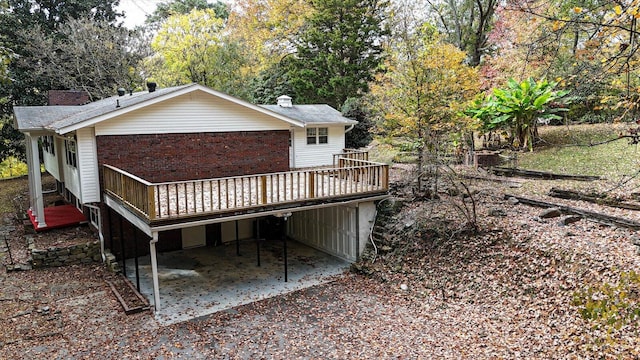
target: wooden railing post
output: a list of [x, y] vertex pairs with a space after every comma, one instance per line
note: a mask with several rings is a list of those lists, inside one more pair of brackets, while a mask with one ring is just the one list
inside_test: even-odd
[[389, 188], [389, 167], [388, 165], [384, 165], [383, 168], [383, 180], [382, 178], [383, 189], [388, 190]]
[[262, 197], [262, 204], [267, 204], [267, 179], [265, 175], [264, 175], [260, 177], [262, 190], [261, 199]]
[[147, 185], [147, 198], [148, 214], [147, 214], [150, 220], [154, 220], [156, 217], [155, 196], [155, 186], [151, 185]]
[[315, 180], [314, 173], [315, 172], [311, 171], [307, 174], [309, 174], [308, 182], [309, 190], [309, 196], [310, 198], [314, 198], [315, 196]]

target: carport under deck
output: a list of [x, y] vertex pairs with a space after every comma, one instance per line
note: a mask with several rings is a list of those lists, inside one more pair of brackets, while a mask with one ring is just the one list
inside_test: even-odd
[[[156, 319], [163, 324], [175, 323], [305, 288], [330, 281], [334, 276], [342, 273], [349, 267], [349, 263], [295, 241], [287, 241], [288, 275], [288, 282], [284, 282], [283, 242], [278, 240], [260, 241], [260, 266], [257, 265], [257, 249], [255, 241], [240, 241], [240, 257], [236, 253], [236, 243], [230, 243], [214, 247], [205, 247], [157, 254], [158, 276], [160, 284], [163, 306], [156, 314]], [[149, 255], [139, 258], [139, 275], [140, 291], [153, 305], [154, 299], [152, 273]], [[127, 260], [127, 275], [135, 286], [136, 276], [134, 260]]]
[[[156, 248], [160, 232], [176, 230], [195, 229], [202, 235], [206, 232], [205, 225], [236, 221], [236, 240], [237, 236], [237, 221], [272, 216], [283, 218], [285, 222], [294, 214], [311, 214], [299, 217], [297, 237], [300, 241], [300, 234], [313, 233], [313, 239], [305, 243], [352, 261], [357, 259], [359, 252], [367, 238], [375, 215], [375, 201], [386, 197], [388, 189], [388, 165], [369, 161], [366, 152], [355, 151], [335, 155], [333, 168], [300, 169], [287, 172], [164, 183], [152, 183], [119, 169], [107, 165], [103, 165], [104, 201], [108, 207], [149, 236], [150, 261], [155, 309], [160, 312], [167, 304], [160, 297], [161, 290]], [[257, 230], [258, 239], [261, 233]]]

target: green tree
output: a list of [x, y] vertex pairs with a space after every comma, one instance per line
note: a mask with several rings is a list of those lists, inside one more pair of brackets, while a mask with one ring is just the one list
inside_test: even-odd
[[397, 20], [397, 33], [400, 39], [390, 50], [390, 58], [386, 65], [386, 72], [380, 75], [371, 90], [371, 103], [378, 116], [378, 125], [386, 136], [411, 146], [418, 154], [418, 170], [421, 174], [429, 158], [437, 160], [437, 155], [441, 148], [441, 142], [450, 142], [461, 138], [461, 134], [468, 131], [471, 125], [468, 118], [460, 115], [466, 104], [479, 92], [479, 83], [477, 69], [466, 64], [466, 54], [453, 45], [446, 43], [438, 32], [430, 25], [425, 25], [414, 31], [406, 17]]
[[[290, 84], [286, 67], [281, 64], [287, 62], [285, 60], [281, 63], [276, 63], [271, 65], [260, 72], [250, 83], [251, 92], [251, 100], [256, 103], [261, 104], [276, 104], [278, 96], [282, 95], [295, 94]], [[297, 102], [298, 98], [292, 101]]]
[[26, 157], [23, 140], [25, 139], [22, 134], [14, 129], [12, 124], [13, 120], [12, 117], [6, 116], [1, 118], [0, 119], [0, 162], [10, 157], [16, 158], [22, 161], [25, 161]]
[[33, 77], [45, 79], [55, 79], [55, 86], [60, 88], [75, 89], [82, 89], [88, 92], [93, 100], [115, 95], [117, 88], [134, 89], [142, 83], [142, 79], [134, 70], [142, 56], [135, 50], [137, 36], [135, 32], [122, 27], [115, 27], [106, 22], [87, 19], [71, 19], [59, 27], [58, 33], [46, 34], [36, 28], [17, 33], [24, 39], [31, 38], [24, 48], [34, 55], [27, 59], [16, 59], [17, 65], [24, 69], [29, 69]]
[[458, 46], [461, 50], [466, 51], [469, 57], [469, 64], [473, 66], [479, 65], [483, 55], [489, 51], [488, 35], [493, 26], [495, 13], [498, 4], [498, 0], [426, 0], [428, 7], [431, 11], [432, 19], [439, 29], [442, 34], [447, 37], [449, 42]]
[[[55, 44], [66, 36], [59, 32], [64, 24], [73, 19], [89, 19], [114, 24], [119, 15], [115, 9], [119, 2], [118, 0], [98, 0], [76, 1], [48, 0], [9, 0], [2, 3], [2, 11], [0, 11], [0, 44], [3, 69], [3, 80], [10, 79], [12, 81], [0, 81], [0, 118], [6, 119], [11, 117], [13, 105], [46, 105], [46, 94], [49, 89], [64, 88], [64, 84], [60, 80], [56, 72], [33, 71], [50, 64], [42, 62], [44, 49], [32, 46], [34, 39], [52, 38]], [[11, 127], [11, 121], [5, 120], [2, 127], [3, 136], [12, 140], [8, 143], [4, 141], [5, 150], [19, 158], [24, 158], [24, 148], [20, 140], [22, 135]], [[57, 52], [62, 51], [55, 46], [51, 49]], [[11, 147], [7, 151], [6, 146]]]
[[367, 146], [373, 139], [372, 129], [374, 124], [372, 120], [372, 116], [371, 111], [367, 108], [366, 103], [362, 98], [348, 98], [344, 103], [342, 107], [342, 115], [348, 118], [358, 121], [358, 123], [346, 134], [346, 138], [345, 140], [347, 148], [355, 148], [355, 149]]
[[[95, 20], [106, 21], [113, 24], [121, 14], [116, 11], [116, 8], [119, 4], [119, 0], [77, 0], [73, 1], [57, 0], [6, 0], [10, 11], [3, 13], [4, 20], [15, 25], [14, 30], [38, 25], [48, 33], [56, 31], [60, 25], [64, 24], [67, 20], [72, 19], [89, 18]], [[7, 29], [3, 25], [3, 32]]]
[[[263, 72], [269, 73], [280, 72], [278, 63], [295, 49], [295, 44], [307, 17], [312, 10], [308, 0], [236, 0], [229, 17], [228, 26], [230, 35], [236, 41], [245, 45], [247, 52], [245, 56], [249, 61], [250, 71], [256, 74]], [[271, 77], [267, 74], [263, 78], [267, 79]]]
[[229, 11], [228, 7], [225, 3], [218, 1], [214, 3], [210, 3], [206, 0], [173, 0], [175, 1], [162, 2], [157, 5], [153, 13], [147, 16], [145, 23], [152, 26], [154, 28], [159, 28], [162, 22], [163, 22], [173, 15], [185, 15], [189, 13], [193, 10], [203, 10], [208, 9], [213, 10], [217, 18], [226, 19], [229, 17]]
[[379, 0], [311, 0], [312, 10], [306, 21], [296, 42], [296, 53], [286, 62], [290, 84], [294, 91], [293, 97], [303, 103], [326, 103], [339, 109], [347, 98], [360, 96], [369, 90], [368, 84], [373, 78], [383, 59], [383, 38], [389, 33], [385, 23], [388, 2]]
[[476, 107], [470, 108], [469, 113], [482, 122], [484, 131], [504, 130], [508, 132], [508, 137], [512, 142], [513, 146], [518, 149], [526, 148], [533, 152], [533, 146], [537, 136], [537, 125], [538, 119], [561, 119], [558, 113], [567, 109], [559, 106], [552, 107], [551, 104], [560, 102], [562, 97], [569, 93], [565, 90], [555, 90], [557, 83], [545, 80], [535, 81], [532, 77], [520, 82], [510, 79], [505, 89], [494, 89], [493, 94], [487, 97], [483, 103], [476, 103]]
[[225, 21], [217, 17], [215, 11], [208, 9], [203, 10], [194, 10], [185, 15], [175, 15], [168, 18], [163, 24], [151, 45], [156, 54], [146, 62], [148, 74], [163, 85], [175, 85], [193, 82], [199, 83], [236, 96], [247, 98], [247, 92], [242, 71], [244, 60], [241, 54], [240, 45], [232, 41], [225, 32]]
[[46, 104], [46, 90], [63, 87], [54, 73], [47, 76], [40, 72], [34, 73], [33, 68], [39, 66], [37, 58], [42, 56], [40, 48], [31, 46], [32, 40], [38, 38], [52, 37], [56, 41], [65, 37], [60, 32], [60, 28], [69, 21], [75, 19], [89, 19], [114, 24], [119, 14], [115, 9], [119, 2], [118, 0], [92, 0], [82, 1], [40, 0], [7, 0], [8, 6], [7, 10], [0, 12], [0, 42], [14, 56], [8, 66], [8, 73], [12, 81], [2, 85], [1, 93], [6, 95], [9, 99], [1, 109], [2, 115], [9, 116], [12, 104], [29, 105], [41, 105]]

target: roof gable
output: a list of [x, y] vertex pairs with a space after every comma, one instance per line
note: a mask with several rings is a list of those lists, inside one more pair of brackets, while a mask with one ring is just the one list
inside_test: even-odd
[[48, 129], [62, 134], [82, 128], [94, 125], [103, 121], [171, 99], [186, 94], [196, 91], [200, 91], [210, 95], [250, 109], [280, 120], [294, 126], [305, 127], [303, 122], [252, 104], [231, 96], [197, 84], [191, 84], [160, 89], [153, 92], [140, 92], [122, 96], [116, 96], [79, 106], [14, 106], [15, 122], [18, 129], [23, 131]]

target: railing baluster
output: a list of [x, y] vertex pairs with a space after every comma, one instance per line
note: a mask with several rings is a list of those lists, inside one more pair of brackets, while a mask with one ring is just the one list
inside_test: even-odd
[[228, 209], [229, 207], [229, 192], [228, 179], [225, 179], [225, 209]]
[[253, 205], [252, 193], [251, 191], [253, 186], [252, 185], [252, 181], [253, 177], [249, 177], [247, 180], [248, 184], [248, 204], [249, 206]]

